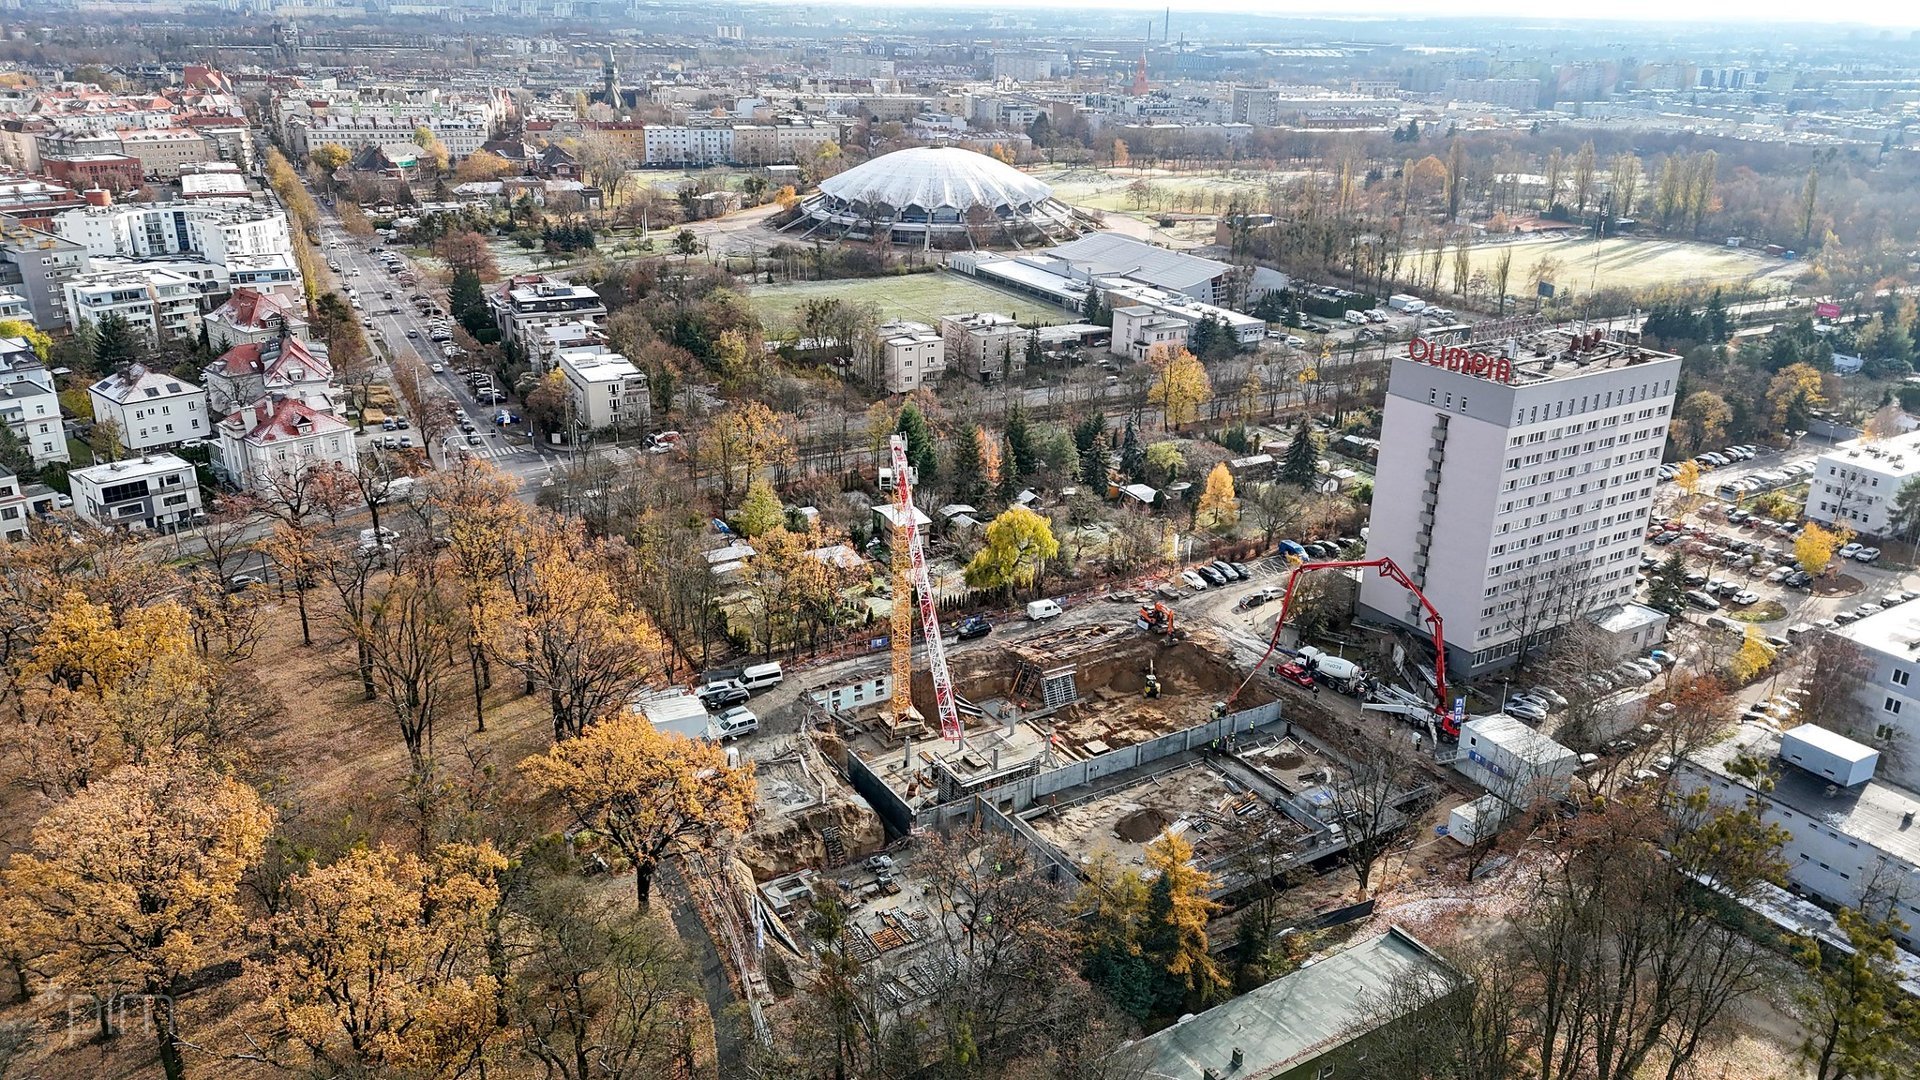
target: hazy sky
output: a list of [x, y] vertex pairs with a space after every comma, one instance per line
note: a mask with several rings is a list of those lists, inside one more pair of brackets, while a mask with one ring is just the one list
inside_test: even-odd
[[[1842, 0], [1832, 3], [1816, 3], [1811, 0], [1606, 0], [1584, 10], [1607, 21], [1681, 21], [1699, 23], [1724, 22], [1735, 25], [1771, 22], [1804, 22], [1864, 24], [1886, 27], [1920, 27], [1920, 4], [1890, 0]], [[1579, 6], [1544, 7], [1535, 0], [1368, 0], [1360, 5], [1343, 7], [1325, 0], [1191, 0], [1173, 5], [1176, 14], [1181, 11], [1247, 12], [1265, 15], [1313, 15], [1350, 18], [1363, 22], [1370, 17], [1420, 16], [1437, 17], [1508, 16], [1527, 21], [1556, 22], [1578, 19], [1583, 12]], [[1073, 7], [1120, 9], [1163, 10], [1166, 0], [1096, 0]], [[1059, 0], [997, 0], [995, 7], [1061, 7]], [[950, 0], [903, 0], [911, 6], [954, 6]]]

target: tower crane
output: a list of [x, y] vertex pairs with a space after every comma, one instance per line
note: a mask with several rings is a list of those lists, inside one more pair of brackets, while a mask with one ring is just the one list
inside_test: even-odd
[[1297, 582], [1304, 572], [1353, 568], [1378, 570], [1382, 577], [1398, 584], [1411, 593], [1421, 606], [1435, 653], [1434, 684], [1439, 705], [1435, 707], [1405, 701], [1367, 704], [1364, 708], [1416, 717], [1424, 713], [1430, 732], [1436, 726], [1449, 737], [1458, 737], [1460, 728], [1448, 706], [1443, 619], [1421, 590], [1392, 559], [1385, 556], [1372, 560], [1306, 562], [1293, 567], [1287, 579], [1281, 609], [1265, 652], [1249, 674], [1227, 699], [1225, 706], [1229, 708], [1247, 684], [1279, 648], [1280, 636], [1285, 625]]
[[911, 474], [905, 436], [897, 434], [890, 439], [896, 518], [892, 532], [893, 588], [891, 630], [892, 687], [891, 708], [896, 725], [907, 724], [913, 713], [911, 697], [912, 659], [912, 614], [907, 604], [916, 602], [925, 642], [942, 738], [964, 746], [964, 730], [959, 714], [939, 628], [936, 601], [930, 582], [922, 539], [911, 494]]

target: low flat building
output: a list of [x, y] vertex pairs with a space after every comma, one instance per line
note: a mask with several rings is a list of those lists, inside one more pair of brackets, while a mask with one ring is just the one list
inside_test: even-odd
[[1887, 536], [1893, 504], [1901, 486], [1920, 472], [1920, 430], [1879, 440], [1856, 439], [1837, 444], [1817, 459], [1805, 506], [1805, 517], [1830, 525], [1844, 526], [1855, 533], [1870, 536]]
[[1612, 605], [1587, 613], [1587, 620], [1602, 637], [1612, 654], [1617, 657], [1643, 656], [1666, 640], [1670, 616], [1666, 613], [1635, 601]]
[[1347, 946], [1334, 954], [1146, 1037], [1135, 1044], [1144, 1056], [1145, 1077], [1155, 1080], [1318, 1080], [1369, 1076], [1364, 1062], [1371, 1033], [1391, 1022], [1409, 1021], [1410, 1014], [1395, 1016], [1379, 1012], [1394, 990], [1421, 984], [1443, 994], [1461, 978], [1456, 969], [1406, 931], [1396, 926], [1379, 936]]
[[156, 454], [72, 470], [69, 474], [75, 514], [101, 527], [123, 527], [161, 529], [187, 524], [201, 508], [199, 485], [193, 464], [171, 454]]
[[209, 437], [211, 431], [205, 390], [190, 382], [134, 364], [91, 385], [88, 389], [95, 420], [115, 423], [121, 445], [136, 453]]
[[1503, 713], [1471, 719], [1462, 724], [1454, 768], [1491, 793], [1520, 808], [1537, 799], [1565, 789], [1579, 762], [1573, 751], [1512, 716]]
[[[1834, 907], [1857, 907], [1864, 901], [1893, 897], [1894, 911], [1906, 928], [1894, 934], [1909, 950], [1920, 946], [1920, 811], [1920, 797], [1906, 788], [1877, 778], [1874, 766], [1883, 761], [1871, 748], [1816, 727], [1810, 740], [1800, 728], [1782, 734], [1746, 725], [1730, 739], [1687, 755], [1676, 767], [1675, 776], [1684, 791], [1705, 791], [1716, 805], [1734, 807], [1758, 799], [1764, 821], [1788, 834], [1781, 851], [1790, 884], [1802, 894]], [[1764, 764], [1763, 783], [1739, 774], [1735, 762]]]
[[[1911, 745], [1920, 734], [1920, 603], [1896, 605], [1845, 626], [1822, 631], [1852, 645], [1859, 653], [1858, 675], [1853, 694], [1857, 709], [1835, 727], [1839, 734], [1875, 745]], [[1895, 754], [1881, 764], [1882, 775], [1889, 781], [1920, 790], [1920, 762], [1912, 761], [1913, 755]]]

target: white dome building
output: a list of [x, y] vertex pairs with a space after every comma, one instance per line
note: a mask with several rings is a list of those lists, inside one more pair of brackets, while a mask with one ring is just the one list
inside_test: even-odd
[[801, 203], [802, 214], [787, 226], [864, 240], [882, 233], [895, 243], [935, 246], [988, 246], [1032, 239], [1052, 241], [1077, 235], [1090, 225], [1078, 212], [1054, 199], [1048, 185], [985, 154], [957, 147], [915, 147], [882, 155], [823, 181], [818, 192]]

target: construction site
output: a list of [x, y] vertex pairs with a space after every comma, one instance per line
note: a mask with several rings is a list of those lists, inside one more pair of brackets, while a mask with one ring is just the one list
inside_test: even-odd
[[[1051, 768], [1096, 758], [1208, 722], [1244, 679], [1226, 660], [1227, 650], [1203, 637], [1181, 639], [1150, 633], [1123, 619], [1112, 622], [1072, 627], [997, 650], [972, 653], [954, 663], [952, 678], [963, 740], [942, 741], [938, 729], [920, 719], [935, 712], [935, 690], [928, 672], [913, 673], [911, 714], [902, 723], [889, 695], [866, 695], [866, 704], [847, 703], [832, 716], [844, 744], [910, 808], [944, 803]], [[1234, 704], [1242, 709], [1267, 705], [1274, 697], [1263, 685], [1248, 684]]]

